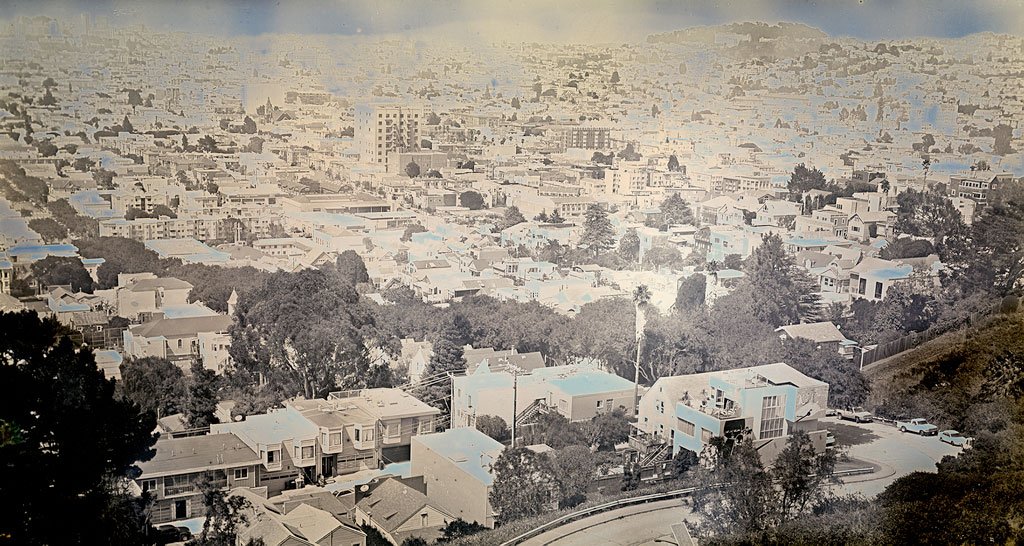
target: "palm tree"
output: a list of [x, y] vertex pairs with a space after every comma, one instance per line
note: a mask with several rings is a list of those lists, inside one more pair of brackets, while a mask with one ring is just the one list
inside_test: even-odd
[[635, 366], [634, 391], [634, 415], [637, 412], [639, 403], [639, 378], [642, 343], [646, 321], [644, 311], [651, 298], [651, 290], [645, 285], [641, 284], [633, 291], [632, 298], [635, 308], [636, 313], [635, 317], [635, 336], [637, 347]]

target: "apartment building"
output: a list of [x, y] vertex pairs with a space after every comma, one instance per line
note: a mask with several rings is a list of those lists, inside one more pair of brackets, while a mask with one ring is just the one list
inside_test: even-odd
[[158, 440], [155, 446], [156, 454], [152, 459], [138, 463], [141, 473], [135, 481], [138, 486], [153, 497], [154, 501], [150, 509], [151, 523], [160, 524], [205, 515], [205, 508], [198, 485], [201, 480], [208, 478], [216, 485], [225, 490], [240, 487], [257, 487], [261, 463], [259, 456], [235, 435], [228, 433], [215, 433], [207, 435], [162, 439]]
[[810, 433], [816, 449], [823, 450], [826, 432], [820, 421], [827, 406], [829, 384], [808, 377], [783, 362], [765, 365], [704, 373], [660, 378], [641, 398], [635, 436], [630, 443], [649, 445], [655, 441], [671, 446], [673, 455], [683, 448], [699, 454], [711, 438], [725, 436], [750, 438], [766, 463], [772, 461], [784, 447], [790, 435], [798, 431]]
[[421, 136], [421, 126], [427, 114], [423, 107], [408, 105], [378, 103], [361, 105], [356, 108], [356, 136], [361, 162], [385, 166], [390, 152], [402, 152], [419, 148]]

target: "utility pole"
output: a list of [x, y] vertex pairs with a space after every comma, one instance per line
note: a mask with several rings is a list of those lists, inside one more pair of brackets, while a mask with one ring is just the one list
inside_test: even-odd
[[513, 382], [513, 396], [512, 405], [513, 409], [511, 435], [511, 448], [516, 448], [517, 414], [517, 391], [518, 367], [514, 366], [510, 366], [510, 370], [512, 374]]

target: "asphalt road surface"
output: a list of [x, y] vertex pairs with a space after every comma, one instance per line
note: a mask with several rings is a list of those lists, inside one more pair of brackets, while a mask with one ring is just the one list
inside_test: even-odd
[[592, 546], [597, 545], [632, 546], [662, 544], [675, 544], [670, 526], [681, 521], [692, 514], [681, 499], [671, 499], [638, 506], [632, 506], [600, 514], [574, 522], [545, 533], [523, 543], [528, 546]]

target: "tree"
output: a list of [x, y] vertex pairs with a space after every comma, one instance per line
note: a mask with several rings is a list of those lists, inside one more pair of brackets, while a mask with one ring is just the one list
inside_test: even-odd
[[526, 221], [526, 219], [517, 207], [513, 205], [506, 208], [504, 214], [502, 221], [499, 222], [499, 230], [503, 230]]
[[673, 154], [669, 156], [667, 168], [671, 172], [679, 172], [681, 169], [677, 156]]
[[720, 535], [732, 532], [751, 532], [762, 531], [772, 526], [778, 499], [770, 476], [763, 466], [759, 455], [749, 439], [735, 443], [719, 437], [712, 440], [701, 455], [702, 459], [711, 461], [711, 470], [705, 474], [703, 482], [709, 484], [723, 484], [718, 487], [697, 489], [692, 496], [694, 511], [704, 518], [698, 528], [702, 535]]
[[401, 241], [406, 242], [411, 241], [413, 235], [417, 233], [427, 232], [427, 229], [420, 224], [409, 224], [405, 229], [401, 238]]
[[145, 357], [137, 359], [129, 359], [122, 363], [120, 369], [122, 378], [120, 393], [122, 397], [159, 418], [180, 412], [186, 395], [184, 374], [180, 368], [164, 358]]
[[934, 253], [935, 249], [934, 245], [926, 239], [904, 238], [897, 238], [889, 243], [880, 253], [880, 257], [887, 260], [897, 260], [905, 258], [909, 258], [924, 257]]
[[637, 262], [639, 258], [640, 248], [640, 240], [635, 228], [630, 228], [623, 236], [619, 242], [618, 252], [624, 261], [632, 264]]
[[373, 318], [362, 299], [353, 286], [334, 282], [321, 270], [304, 270], [294, 273], [279, 272], [268, 276], [263, 284], [251, 291], [240, 295], [235, 314], [236, 322], [232, 327], [230, 353], [233, 363], [230, 374], [244, 385], [268, 383], [270, 387], [287, 396], [302, 394], [307, 398], [323, 396], [333, 388], [355, 388], [367, 386], [366, 382], [375, 372], [369, 363], [363, 336], [372, 333]]
[[806, 431], [797, 431], [791, 435], [785, 447], [774, 462], [770, 472], [771, 477], [778, 488], [780, 518], [782, 523], [809, 512], [813, 507], [823, 502], [828, 494], [836, 459], [834, 450], [828, 450], [818, 453]]
[[191, 428], [201, 428], [217, 422], [215, 415], [218, 401], [217, 393], [219, 384], [218, 376], [214, 371], [203, 366], [201, 362], [195, 361], [192, 365], [184, 400], [183, 411], [186, 425]]
[[581, 246], [585, 247], [595, 256], [612, 248], [615, 241], [615, 233], [610, 220], [604, 208], [597, 204], [591, 204], [586, 211], [584, 225], [584, 232], [580, 240]]
[[58, 151], [58, 147], [51, 142], [47, 140], [41, 140], [36, 143], [37, 149], [42, 157], [51, 157], [55, 156]]
[[797, 194], [802, 194], [813, 189], [823, 190], [827, 191], [829, 189], [823, 173], [817, 169], [809, 169], [802, 163], [795, 167], [790, 179], [788, 186], [790, 193]]
[[628, 441], [630, 429], [630, 421], [622, 408], [616, 408], [611, 411], [606, 411], [594, 416], [589, 423], [590, 444], [596, 446], [600, 450], [609, 451], [614, 450], [616, 445]]
[[52, 106], [56, 105], [56, 100], [52, 94], [51, 89], [47, 88], [44, 93], [44, 95], [39, 101], [39, 106]]
[[121, 126], [121, 131], [128, 133], [134, 133], [134, 128], [130, 122], [126, 114], [123, 119]]
[[832, 347], [820, 347], [812, 341], [801, 339], [793, 339], [784, 341], [782, 360], [805, 375], [829, 384], [828, 406], [835, 408], [849, 408], [863, 405], [870, 392], [870, 383], [860, 370], [857, 362], [843, 357]]
[[1001, 123], [992, 129], [992, 136], [994, 137], [993, 154], [1003, 156], [1016, 153], [1016, 150], [1012, 148], [1012, 135], [1013, 131], [1011, 127], [1005, 123]]
[[520, 109], [521, 105], [520, 101], [518, 97], [513, 97], [510, 102], [510, 106], [515, 109]]
[[259, 154], [263, 153], [263, 148], [265, 143], [264, 139], [258, 136], [254, 136], [250, 138], [248, 145], [245, 147], [245, 151]]
[[68, 236], [68, 229], [52, 218], [34, 218], [28, 221], [29, 228], [39, 234], [47, 243], [52, 244], [58, 243], [62, 241]]
[[410, 178], [414, 178], [419, 176], [421, 171], [420, 166], [415, 162], [409, 162], [405, 167], [405, 174]]
[[335, 265], [339, 277], [345, 282], [353, 286], [362, 283], [366, 283], [370, 281], [366, 267], [362, 257], [353, 250], [349, 249], [344, 251], [338, 255]]
[[704, 306], [706, 294], [706, 276], [701, 273], [695, 273], [681, 280], [678, 287], [674, 307], [677, 311], [684, 312], [692, 312], [698, 310]]
[[117, 173], [101, 168], [93, 172], [93, 178], [99, 189], [114, 189], [113, 179]]
[[558, 485], [549, 459], [526, 448], [506, 448], [491, 467], [494, 478], [490, 495], [490, 500], [501, 522], [506, 523], [525, 517], [537, 515], [548, 509], [557, 497]]
[[897, 195], [897, 203], [899, 207], [894, 228], [898, 232], [920, 237], [927, 237], [932, 238], [938, 243], [942, 242], [946, 235], [954, 232], [963, 221], [960, 213], [955, 207], [950, 200], [938, 192], [926, 191], [907, 190]]
[[257, 131], [257, 127], [255, 122], [250, 116], [245, 116], [242, 127], [241, 132], [245, 134], [255, 134]]
[[747, 262], [745, 281], [751, 287], [751, 293], [757, 295], [751, 310], [755, 317], [764, 322], [775, 327], [801, 322], [801, 320], [815, 318], [818, 311], [818, 301], [811, 282], [806, 278], [806, 274], [798, 269], [792, 256], [785, 251], [781, 237], [776, 234], [763, 235], [761, 245], [754, 250]]
[[155, 420], [132, 403], [114, 396], [115, 382], [104, 378], [89, 348], [77, 348], [67, 336], [66, 331], [54, 318], [39, 319], [35, 312], [0, 313], [0, 382], [6, 391], [0, 406], [0, 491], [5, 507], [0, 516], [0, 533], [13, 544], [92, 544], [100, 536], [109, 544], [143, 544], [146, 525], [141, 504], [120, 487], [123, 479], [139, 475], [135, 463], [153, 458]]
[[620, 78], [619, 74], [616, 70], [612, 72], [609, 82], [613, 84], [616, 84], [620, 82]]
[[460, 205], [471, 210], [479, 210], [484, 208], [484, 200], [482, 195], [475, 191], [470, 190], [462, 193], [459, 198]]
[[685, 475], [698, 464], [699, 460], [698, 454], [682, 447], [673, 457], [671, 463], [671, 472], [672, 476], [678, 479]]
[[511, 432], [505, 420], [498, 416], [488, 415], [481, 415], [476, 418], [475, 426], [477, 430], [482, 432], [495, 440], [503, 443], [508, 442], [511, 438]]
[[[197, 483], [205, 509], [205, 518], [200, 535], [186, 544], [186, 546], [232, 546], [238, 543], [237, 536], [239, 526], [248, 522], [246, 515], [246, 510], [250, 505], [248, 500], [241, 496], [226, 494], [214, 480], [210, 474], [206, 474]], [[248, 546], [253, 546], [251, 541]]]
[[663, 224], [667, 225], [682, 224], [693, 224], [694, 220], [694, 216], [688, 204], [677, 193], [671, 195], [663, 201], [660, 207]]
[[561, 216], [557, 207], [556, 207], [548, 218], [548, 222], [552, 224], [560, 224], [566, 222]]
[[586, 500], [586, 492], [596, 475], [596, 460], [594, 454], [586, 446], [572, 445], [551, 453], [551, 459], [552, 465], [559, 489], [559, 508], [566, 508], [578, 505]]
[[49, 256], [31, 264], [30, 268], [33, 276], [41, 286], [70, 285], [73, 292], [80, 292], [93, 293], [93, 280], [79, 258], [69, 257]]
[[127, 104], [131, 106], [139, 106], [143, 105], [143, 99], [139, 90], [133, 89], [127, 89]]
[[199, 139], [197, 144], [199, 151], [209, 153], [220, 153], [216, 140], [210, 135], [205, 135]]
[[441, 544], [455, 541], [461, 538], [467, 537], [487, 530], [488, 528], [476, 522], [469, 523], [460, 518], [448, 522], [441, 530], [441, 536], [437, 539], [437, 543]]
[[[430, 378], [435, 378], [453, 373], [463, 372], [466, 368], [466, 363], [463, 346], [467, 343], [467, 331], [469, 326], [464, 316], [456, 314], [447, 318], [444, 326], [433, 344], [433, 353], [425, 371], [425, 377]], [[451, 392], [450, 381], [444, 381], [440, 384], [430, 385], [424, 388], [424, 393], [421, 398], [445, 411], [450, 401]]]

